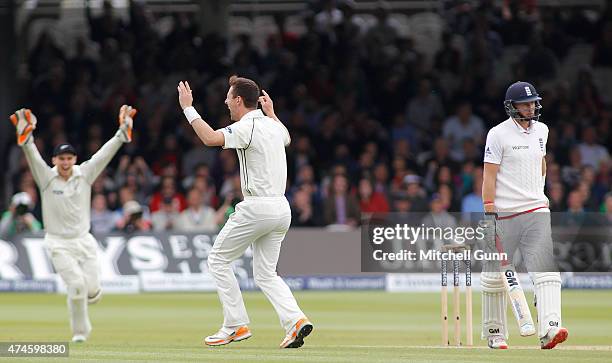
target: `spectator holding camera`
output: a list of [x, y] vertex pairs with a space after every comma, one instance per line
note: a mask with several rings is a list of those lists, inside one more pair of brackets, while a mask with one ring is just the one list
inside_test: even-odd
[[143, 218], [143, 208], [137, 201], [131, 200], [126, 202], [123, 206], [123, 218], [118, 221], [116, 225], [116, 229], [129, 234], [137, 232], [146, 232], [151, 230], [151, 222]]
[[152, 198], [150, 202], [150, 210], [152, 213], [156, 212], [161, 209], [164, 200], [168, 199], [172, 200], [172, 203], [178, 203], [179, 207], [178, 212], [183, 211], [186, 207], [186, 202], [184, 196], [177, 189], [175, 178], [171, 176], [164, 176], [161, 180], [159, 191], [153, 194]]
[[4, 212], [0, 221], [0, 238], [4, 238], [8, 239], [17, 234], [25, 232], [34, 232], [42, 229], [42, 224], [34, 216], [31, 212], [33, 204], [32, 200], [29, 194], [25, 192], [21, 192], [14, 195], [11, 200], [11, 204], [8, 210]]

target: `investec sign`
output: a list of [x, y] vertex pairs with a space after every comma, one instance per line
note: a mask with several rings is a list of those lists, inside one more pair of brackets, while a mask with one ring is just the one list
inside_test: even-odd
[[[133, 235], [113, 234], [97, 235], [101, 272], [101, 278], [105, 284], [118, 289], [132, 281], [134, 276], [138, 276], [144, 290], [163, 290], [170, 287], [174, 290], [214, 290], [214, 284], [208, 273], [207, 258], [215, 237], [215, 234], [182, 234], [157, 233]], [[49, 255], [44, 243], [43, 235], [23, 235], [11, 241], [0, 240], [0, 280], [57, 280]], [[252, 255], [249, 248], [243, 258], [234, 262], [234, 270], [240, 282], [248, 284], [248, 280], [252, 278]]]

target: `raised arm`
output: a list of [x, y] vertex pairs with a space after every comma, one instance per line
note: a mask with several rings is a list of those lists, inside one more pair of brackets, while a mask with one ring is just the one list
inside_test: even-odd
[[290, 144], [291, 140], [290, 134], [288, 130], [285, 126], [275, 114], [272, 100], [268, 93], [264, 90], [262, 90], [263, 96], [259, 96], [259, 101], [262, 106], [262, 109], [265, 114], [279, 123], [282, 127], [286, 134], [286, 139], [284, 145], [287, 146]]
[[177, 87], [179, 98], [179, 103], [188, 121], [202, 142], [207, 146], [223, 146], [225, 143], [224, 133], [219, 130], [215, 130], [206, 122], [200, 116], [192, 105], [193, 101], [192, 91], [188, 83], [180, 81]]
[[108, 141], [87, 161], [83, 163], [80, 167], [84, 177], [90, 185], [92, 184], [98, 176], [104, 169], [112, 159], [122, 145], [125, 143], [131, 142], [132, 138], [133, 117], [136, 115], [137, 110], [130, 106], [124, 105], [120, 108], [119, 115], [119, 128], [114, 136]]
[[41, 190], [45, 189], [48, 183], [54, 175], [51, 169], [41, 156], [33, 140], [33, 132], [36, 127], [37, 119], [31, 110], [22, 108], [10, 116], [10, 120], [16, 128], [17, 143], [23, 150], [35, 181], [38, 186]]

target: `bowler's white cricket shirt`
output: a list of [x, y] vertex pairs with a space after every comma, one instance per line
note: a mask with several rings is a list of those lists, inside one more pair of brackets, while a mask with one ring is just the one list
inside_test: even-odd
[[94, 154], [91, 159], [73, 167], [72, 176], [66, 181], [58, 174], [57, 167], [50, 168], [42, 158], [33, 141], [29, 142], [22, 147], [33, 175], [34, 179], [40, 190], [42, 202], [42, 213], [45, 232], [55, 237], [67, 238], [78, 238], [90, 232], [91, 185], [123, 144], [118, 133]]
[[225, 141], [224, 148], [236, 149], [240, 165], [241, 187], [244, 197], [254, 196], [265, 197], [279, 197], [284, 196], [286, 186], [287, 170], [285, 148], [290, 142], [290, 136], [285, 126], [281, 123], [264, 115], [261, 110], [257, 109], [246, 113], [240, 120], [220, 130], [224, 133]]
[[496, 181], [495, 206], [498, 212], [523, 212], [532, 210], [537, 208], [548, 207], [548, 200], [544, 193], [544, 185], [545, 179], [542, 175], [542, 160], [546, 153], [546, 146], [549, 128], [543, 123], [534, 121], [527, 131], [510, 118], [491, 129], [487, 136], [484, 157], [484, 163], [499, 164], [499, 170]]

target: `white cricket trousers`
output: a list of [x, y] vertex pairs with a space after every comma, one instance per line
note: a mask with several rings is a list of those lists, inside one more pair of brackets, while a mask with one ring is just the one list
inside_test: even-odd
[[248, 324], [249, 320], [238, 283], [231, 266], [232, 261], [240, 258], [248, 247], [252, 245], [253, 255], [253, 269], [254, 281], [272, 304], [279, 317], [281, 325], [288, 332], [298, 320], [304, 316], [288, 286], [276, 273], [276, 269], [282, 242], [290, 225], [291, 215], [288, 200], [284, 197], [245, 197], [245, 200], [236, 205], [236, 209], [218, 235], [208, 258], [209, 271], [216, 281], [218, 295], [223, 307], [224, 327], [231, 328]]
[[[561, 327], [561, 278], [554, 257], [554, 249], [551, 230], [551, 218], [549, 209], [541, 209], [536, 212], [523, 214], [510, 218], [502, 219], [509, 214], [499, 213], [501, 219], [497, 221], [496, 229], [503, 251], [508, 254], [508, 261], [513, 262], [515, 254], [518, 251], [534, 285], [534, 291], [537, 302], [538, 324], [539, 337], [544, 337], [552, 326]], [[483, 266], [483, 273], [481, 277], [481, 283], [486, 282], [486, 287], [483, 283], [483, 339], [488, 335], [487, 321], [494, 328], [502, 326], [504, 331], [506, 323], [505, 314], [505, 295], [502, 297], [503, 285], [502, 277], [499, 271], [499, 262], [493, 261], [486, 261]], [[489, 277], [483, 280], [483, 276]]]
[[46, 247], [49, 251], [54, 268], [66, 285], [67, 291], [67, 302], [69, 310], [71, 328], [73, 335], [88, 335], [91, 330], [91, 326], [88, 315], [87, 302], [88, 295], [92, 296], [100, 290], [99, 271], [99, 265], [97, 253], [97, 242], [92, 234], [88, 233], [80, 237], [74, 238], [67, 238], [46, 234], [44, 239]]

